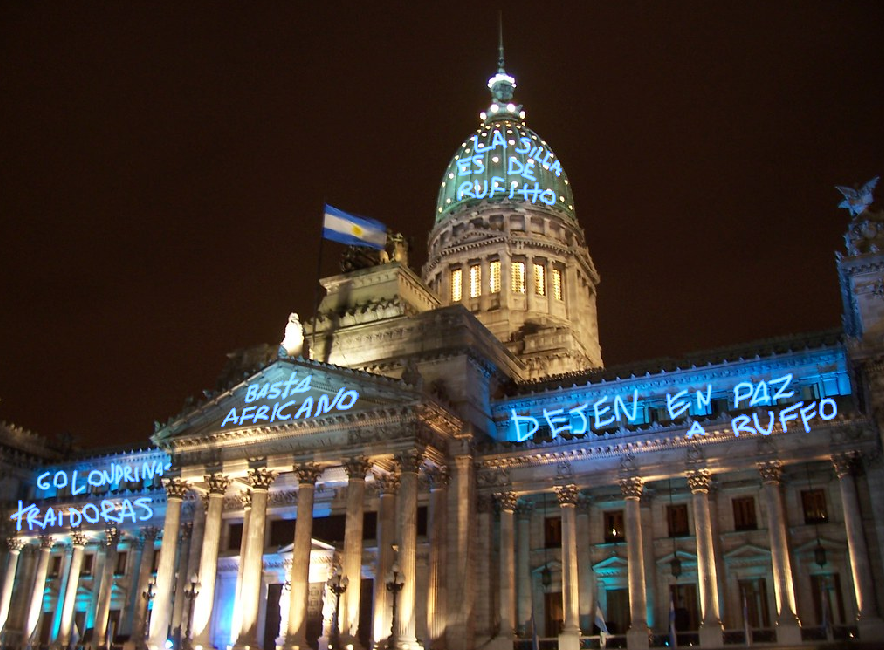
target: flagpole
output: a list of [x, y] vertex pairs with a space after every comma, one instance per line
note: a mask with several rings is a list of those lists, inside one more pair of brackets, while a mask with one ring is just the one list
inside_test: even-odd
[[321, 269], [324, 239], [323, 233], [325, 214], [327, 204], [325, 198], [323, 198], [321, 219], [320, 224], [320, 240], [317, 264], [316, 282], [314, 289], [314, 304], [313, 323], [311, 336], [310, 353], [310, 357], [316, 361], [315, 341], [318, 317], [318, 312], [321, 299], [320, 290]]

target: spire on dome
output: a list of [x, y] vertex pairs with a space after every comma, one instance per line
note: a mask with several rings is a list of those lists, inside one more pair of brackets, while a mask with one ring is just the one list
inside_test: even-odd
[[510, 119], [516, 118], [524, 119], [525, 115], [521, 106], [512, 103], [513, 91], [516, 86], [515, 78], [507, 74], [505, 70], [502, 19], [502, 11], [498, 11], [498, 67], [497, 72], [488, 82], [488, 87], [491, 92], [493, 101], [489, 111], [480, 114], [481, 120], [488, 121], [503, 117]]

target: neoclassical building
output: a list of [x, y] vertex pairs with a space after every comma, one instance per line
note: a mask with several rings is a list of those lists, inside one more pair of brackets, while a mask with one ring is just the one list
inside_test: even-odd
[[7, 500], [0, 610], [3, 645], [174, 647], [255, 649], [360, 648], [529, 649], [535, 633], [545, 648], [621, 647], [642, 648], [678, 645], [812, 647], [842, 641], [873, 647], [884, 638], [884, 463], [881, 456], [884, 377], [884, 212], [863, 205], [854, 216], [837, 267], [844, 300], [844, 329], [741, 345], [648, 364], [608, 368], [603, 365], [594, 298], [600, 281], [578, 220], [570, 181], [549, 145], [528, 127], [501, 59], [489, 86], [493, 100], [442, 175], [423, 273], [412, 271], [402, 249], [321, 281], [326, 295], [302, 342], [293, 319], [284, 346], [268, 345], [232, 354], [217, 387], [156, 428], [150, 444], [135, 450], [72, 450], [6, 424], [0, 430], [2, 493]]

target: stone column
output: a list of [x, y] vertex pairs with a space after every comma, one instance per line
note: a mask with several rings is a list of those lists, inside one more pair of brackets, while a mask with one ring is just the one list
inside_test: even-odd
[[20, 538], [11, 537], [6, 540], [9, 552], [7, 560], [7, 564], [0, 590], [0, 636], [3, 636], [4, 627], [9, 617], [10, 607], [12, 592], [15, 581], [17, 567], [23, 544]]
[[562, 571], [562, 588], [564, 623], [564, 627], [559, 636], [559, 649], [564, 650], [579, 650], [580, 644], [579, 611], [579, 585], [577, 561], [576, 506], [579, 496], [579, 491], [575, 484], [555, 487], [561, 511], [562, 545], [561, 555]]
[[254, 468], [249, 470], [248, 477], [252, 505], [248, 535], [244, 541], [245, 547], [241, 595], [242, 606], [240, 632], [235, 647], [239, 650], [260, 648], [258, 632], [258, 616], [262, 586], [265, 539], [266, 508], [269, 488], [275, 478], [274, 473], [264, 468]]
[[110, 527], [105, 530], [104, 554], [105, 558], [100, 584], [98, 603], [93, 628], [93, 645], [100, 647], [105, 646], [107, 641], [107, 631], [111, 600], [113, 590], [114, 576], [118, 555], [118, 546], [120, 535], [119, 529]]
[[493, 498], [486, 494], [478, 494], [476, 505], [477, 513], [475, 523], [471, 531], [471, 540], [475, 557], [470, 570], [473, 574], [473, 580], [475, 587], [475, 607], [472, 620], [476, 630], [476, 647], [483, 647], [488, 644], [494, 633], [494, 620], [496, 616], [494, 609], [495, 595], [492, 591], [492, 568], [494, 564], [493, 541], [493, 515], [494, 507]]
[[514, 622], [516, 598], [515, 565], [515, 544], [514, 513], [519, 500], [515, 492], [504, 492], [495, 494], [500, 513], [499, 564], [499, 575], [498, 628], [492, 647], [508, 650], [512, 648], [515, 626]]
[[151, 578], [155, 553], [155, 540], [160, 531], [157, 527], [148, 526], [141, 529], [139, 536], [139, 546], [141, 550], [139, 561], [139, 571], [134, 591], [130, 598], [134, 608], [132, 631], [132, 636], [126, 645], [126, 649], [135, 648], [143, 648], [146, 631], [148, 600], [141, 595], [147, 590]]
[[875, 589], [867, 545], [863, 530], [862, 518], [853, 473], [857, 458], [855, 454], [843, 454], [832, 457], [834, 468], [838, 477], [848, 543], [848, 551], [857, 607], [857, 618], [861, 640], [884, 639], [884, 623], [878, 615], [876, 606]]
[[85, 547], [87, 540], [84, 533], [78, 530], [73, 530], [71, 534], [72, 552], [68, 581], [63, 596], [63, 603], [57, 644], [64, 648], [70, 644], [73, 622], [73, 615], [76, 603], [76, 597], [80, 573], [83, 561]]
[[[446, 524], [448, 472], [446, 468], [441, 468], [429, 473], [431, 483], [428, 519], [429, 567], [427, 616], [428, 615], [427, 627], [431, 643], [442, 642], [445, 630], [445, 616], [447, 592], [445, 577], [446, 546], [445, 542]], [[484, 291], [482, 296], [487, 296], [488, 291]]]
[[630, 614], [630, 626], [627, 633], [627, 642], [630, 649], [649, 648], [649, 630], [647, 622], [646, 582], [644, 564], [640, 499], [644, 485], [640, 476], [623, 477], [620, 482], [621, 491], [625, 499], [625, 520], [628, 561], [628, 579]]
[[780, 488], [782, 469], [779, 461], [764, 461], [757, 464], [763, 483], [763, 493], [766, 509], [772, 559], [775, 594], [778, 612], [776, 625], [778, 643], [785, 645], [796, 645], [801, 643], [800, 626], [796, 611], [791, 563], [788, 549], [787, 532]]
[[398, 600], [398, 623], [396, 641], [399, 648], [406, 646], [413, 648], [417, 645], [416, 634], [416, 564], [418, 472], [422, 461], [422, 453], [417, 450], [409, 450], [397, 455], [401, 470], [399, 511], [400, 515], [400, 528], [399, 532], [400, 548], [399, 558], [404, 584]]
[[309, 590], [309, 570], [312, 534], [314, 491], [315, 483], [324, 470], [311, 463], [293, 466], [298, 476], [298, 494], [297, 517], [293, 544], [290, 583], [291, 587], [287, 636], [283, 645], [290, 649], [306, 649], [306, 619]]
[[398, 476], [392, 474], [376, 475], [375, 479], [379, 487], [379, 498], [378, 529], [377, 533], [378, 553], [374, 586], [374, 614], [373, 639], [376, 644], [388, 637], [391, 631], [391, 622], [390, 600], [385, 586], [394, 561], [394, 554], [392, 547], [396, 537], [395, 523], [396, 517], [395, 500], [399, 485]]
[[[472, 622], [474, 620], [473, 603], [474, 586], [470, 558], [473, 527], [471, 505], [474, 500], [474, 487], [472, 481], [472, 457], [466, 442], [459, 442], [460, 449], [452, 449], [451, 454], [455, 459], [451, 468], [452, 476], [448, 499], [449, 514], [448, 521], [448, 598], [446, 636], [448, 650], [465, 650], [473, 646], [474, 630]], [[509, 270], [508, 257], [501, 254], [503, 288], [509, 286]], [[508, 289], [503, 289], [502, 303], [508, 303]]]
[[[193, 524], [192, 520], [182, 524], [179, 534], [176, 557], [175, 571], [176, 579], [175, 591], [173, 598], [172, 625], [172, 638], [178, 642], [184, 638], [186, 629], [185, 624], [185, 612], [189, 607], [189, 601], [184, 594], [190, 578], [187, 573], [189, 552], [191, 545], [191, 539]], [[195, 492], [193, 501], [182, 506], [182, 516], [192, 508], [194, 513], [202, 508], [202, 499], [200, 494]]]
[[40, 536], [40, 552], [38, 557], [33, 585], [29, 595], [30, 599], [24, 618], [22, 645], [36, 645], [29, 642], [37, 632], [37, 624], [42, 610], [46, 579], [51, 549], [54, 544], [54, 538], [47, 536]]
[[342, 643], [346, 645], [352, 644], [355, 649], [361, 648], [358, 638], [361, 586], [361, 567], [362, 563], [364, 499], [365, 491], [365, 476], [371, 465], [364, 457], [356, 457], [344, 462], [344, 468], [348, 476], [348, 482], [346, 498], [346, 517], [344, 548], [342, 568], [343, 573], [342, 577], [347, 577], [349, 581], [347, 589], [343, 595], [339, 617]]
[[[223, 499], [230, 482], [228, 477], [216, 473], [204, 476], [208, 491], [208, 508], [204, 520], [199, 568], [194, 571], [200, 578], [201, 587], [193, 605], [193, 620], [190, 626], [194, 641], [193, 645], [206, 648], [212, 645], [211, 623], [215, 596], [215, 588], [222, 521]], [[196, 545], [197, 540], [194, 535], [191, 544]], [[196, 505], [201, 510], [201, 504]]]
[[178, 537], [181, 521], [181, 505], [189, 485], [177, 478], [165, 479], [167, 503], [163, 532], [163, 538], [159, 563], [157, 573], [156, 590], [151, 617], [148, 646], [153, 650], [164, 650], [172, 613], [172, 596], [175, 585], [175, 563]]
[[[187, 555], [182, 561], [182, 570], [187, 581], [195, 573], [202, 577], [200, 566], [206, 523], [206, 515], [208, 507], [208, 495], [201, 495], [200, 498], [194, 500], [194, 513], [190, 533], [190, 540]], [[189, 624], [194, 635], [195, 635], [193, 624], [190, 620], [191, 614], [190, 609], [186, 602], [181, 618], [182, 631], [186, 631]], [[206, 582], [202, 580], [202, 587], [205, 587]], [[220, 523], [219, 525], [219, 537], [220, 535]]]
[[235, 644], [241, 626], [242, 614], [242, 579], [246, 548], [245, 541], [248, 531], [251, 513], [251, 496], [247, 490], [240, 494], [243, 510], [243, 527], [241, 535], [235, 592], [235, 596], [230, 639], [231, 644]]
[[577, 504], [577, 536], [578, 540], [577, 549], [579, 588], [579, 595], [580, 627], [583, 635], [591, 635], [593, 631], [594, 616], [595, 576], [592, 563], [590, 537], [589, 513], [591, 505], [591, 499], [582, 494]]
[[685, 472], [691, 492], [694, 512], [695, 531], [697, 542], [697, 567], [702, 620], [699, 631], [701, 646], [718, 647], [723, 646], [723, 627], [719, 609], [718, 578], [713, 546], [712, 527], [708, 495], [711, 484], [711, 472], [707, 469], [698, 469]]
[[532, 607], [532, 593], [530, 547], [530, 523], [533, 503], [521, 500], [516, 509], [517, 527], [517, 559], [516, 563], [517, 601], [517, 633], [521, 638], [531, 634], [530, 628]]

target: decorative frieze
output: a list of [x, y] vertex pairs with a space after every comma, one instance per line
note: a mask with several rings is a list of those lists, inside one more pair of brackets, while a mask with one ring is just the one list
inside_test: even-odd
[[296, 505], [298, 501], [298, 494], [297, 490], [280, 490], [278, 491], [270, 491], [268, 497], [268, 507], [274, 507]]

